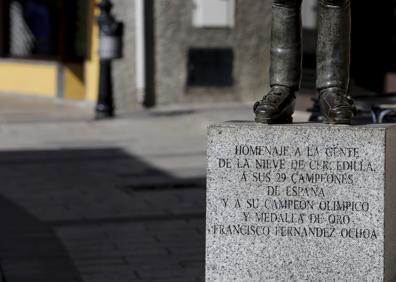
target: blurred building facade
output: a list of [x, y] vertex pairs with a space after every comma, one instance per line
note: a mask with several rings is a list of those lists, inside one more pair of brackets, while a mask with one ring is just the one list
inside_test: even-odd
[[[113, 64], [113, 83], [116, 107], [120, 111], [127, 111], [142, 105], [151, 106], [160, 104], [226, 101], [250, 101], [258, 99], [268, 90], [268, 80], [271, 8], [271, 1], [245, 0], [113, 0], [114, 7], [113, 12], [125, 24], [124, 45], [124, 57]], [[96, 22], [95, 0], [0, 0], [0, 92], [17, 93], [77, 100], [95, 101], [98, 93], [99, 59], [97, 54], [98, 44], [98, 28]], [[392, 90], [392, 85], [393, 61], [392, 46], [396, 46], [393, 25], [396, 21], [393, 12], [396, 6], [395, 1], [387, 0], [387, 5], [378, 5], [377, 11], [360, 2], [353, 7], [354, 30], [353, 37], [353, 74], [357, 82], [367, 83], [367, 76], [374, 77], [376, 82], [366, 86], [374, 91]], [[304, 68], [312, 70], [304, 77], [313, 83], [304, 83], [308, 87], [314, 87], [316, 11], [316, 0], [305, 0], [303, 8], [304, 14]], [[369, 68], [367, 62], [376, 65], [376, 70], [362, 71]], [[374, 20], [367, 21], [368, 16]]]
[[[242, 0], [160, 0], [113, 0], [114, 7], [113, 11], [117, 18], [125, 23], [124, 46], [124, 58], [114, 62], [113, 75], [116, 107], [122, 111], [143, 104], [150, 105], [180, 102], [203, 102], [253, 99], [262, 95], [268, 81], [270, 6], [269, 1]], [[98, 30], [95, 18], [97, 11], [94, 0], [0, 0], [1, 31], [0, 36], [0, 92], [27, 94], [68, 99], [95, 101], [97, 96], [99, 59], [97, 54], [98, 42]]]
[[[240, 100], [253, 100], [263, 95], [268, 83], [268, 77], [271, 10], [271, 1], [243, 0], [236, 1], [178, 0], [154, 1], [155, 35], [155, 89], [156, 99], [159, 103], [193, 101]], [[217, 7], [216, 2], [220, 3]]]
[[64, 0], [51, 1], [47, 0], [0, 0], [0, 92], [17, 93], [77, 100], [86, 99], [95, 99], [94, 88], [97, 70], [97, 57], [94, 51], [97, 43], [97, 31], [94, 23], [94, 1]]

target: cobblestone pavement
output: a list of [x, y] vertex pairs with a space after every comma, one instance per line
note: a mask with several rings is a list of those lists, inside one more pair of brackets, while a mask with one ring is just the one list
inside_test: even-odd
[[[68, 281], [101, 282], [162, 281], [204, 281], [204, 248], [206, 140], [206, 129], [209, 124], [226, 120], [252, 119], [250, 106], [238, 104], [226, 104], [195, 107], [177, 106], [161, 108], [151, 111], [140, 111], [109, 121], [91, 121], [91, 107], [86, 105], [62, 104], [53, 105], [54, 101], [30, 100], [22, 97], [0, 96], [0, 162], [0, 265], [1, 279], [7, 282], [64, 282]], [[298, 112], [296, 120], [305, 120], [308, 115]]]

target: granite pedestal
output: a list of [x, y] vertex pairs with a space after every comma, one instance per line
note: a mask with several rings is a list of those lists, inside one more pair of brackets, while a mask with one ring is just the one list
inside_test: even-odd
[[337, 126], [306, 124], [282, 125], [265, 125], [247, 122], [230, 122], [209, 127], [208, 154], [206, 239], [206, 281], [396, 281], [396, 173], [396, 127], [391, 125]]

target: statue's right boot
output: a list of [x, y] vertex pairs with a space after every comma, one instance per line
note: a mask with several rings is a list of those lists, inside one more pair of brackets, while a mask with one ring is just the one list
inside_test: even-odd
[[271, 55], [270, 78], [271, 91], [262, 99], [254, 104], [254, 111], [256, 116], [255, 121], [262, 123], [291, 123], [295, 104], [295, 92], [299, 90], [301, 79], [302, 49], [301, 39], [302, 35], [301, 8], [301, 0], [274, 0], [272, 8]]
[[351, 15], [350, 0], [320, 0], [319, 17], [317, 55], [317, 87], [319, 94], [319, 102], [322, 115], [323, 113], [325, 123], [336, 124], [351, 124], [351, 121], [356, 111], [353, 101], [348, 95], [349, 85], [350, 57], [350, 52], [351, 44], [350, 40], [351, 24]]

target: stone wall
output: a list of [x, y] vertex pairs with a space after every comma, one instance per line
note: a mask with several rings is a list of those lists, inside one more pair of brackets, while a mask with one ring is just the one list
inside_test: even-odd
[[[200, 102], [205, 103], [215, 101], [233, 101], [237, 100], [248, 101], [257, 99], [264, 94], [268, 85], [269, 47], [271, 12], [271, 1], [243, 0], [237, 0], [236, 17], [236, 26], [232, 29], [201, 29], [192, 27], [192, 20], [193, 4], [192, 0], [158, 0], [154, 2], [155, 32], [155, 88], [157, 104]], [[124, 46], [124, 58], [114, 62], [113, 69], [115, 102], [118, 112], [125, 112], [140, 106], [137, 100], [135, 60], [135, 21], [134, 0], [113, 0], [115, 17], [125, 23]], [[221, 47], [232, 48], [234, 52], [234, 85], [229, 88], [187, 88], [187, 72], [188, 50], [193, 47]]]
[[136, 85], [135, 62], [135, 21], [134, 0], [113, 0], [114, 7], [113, 11], [116, 16], [116, 18], [124, 23], [124, 49], [123, 58], [119, 60], [115, 60], [113, 64], [113, 84], [115, 105], [118, 112], [126, 112], [138, 106]]
[[[271, 1], [243, 0], [237, 0], [236, 17], [236, 26], [232, 29], [200, 29], [192, 27], [192, 17], [193, 5], [192, 0], [160, 0], [155, 2], [155, 30], [156, 98], [158, 103], [187, 102], [197, 101], [204, 102], [227, 100], [237, 100], [248, 101], [257, 99], [264, 94], [268, 85], [269, 54], [271, 11]], [[234, 86], [226, 89], [195, 89], [187, 87], [187, 72], [188, 50], [192, 47], [231, 47], [234, 51]]]

